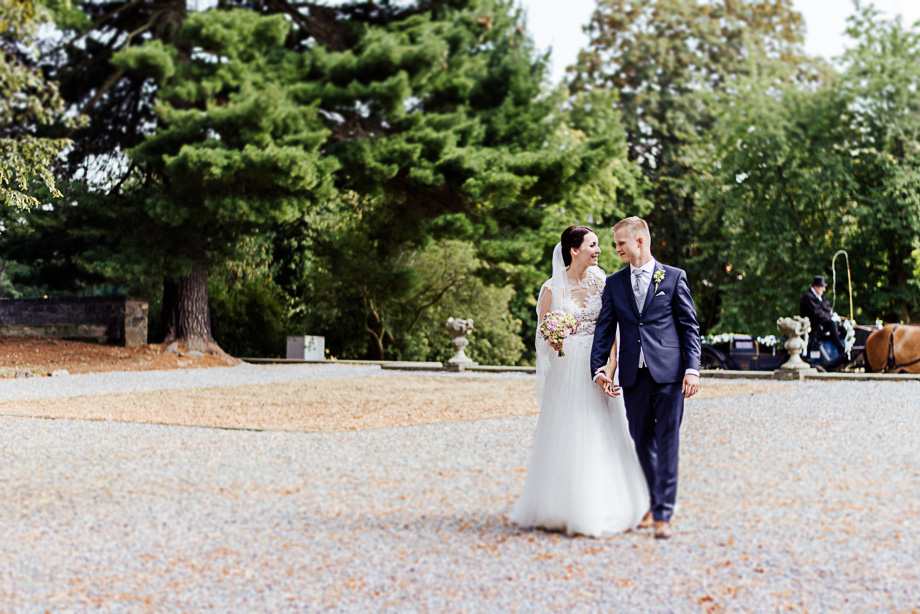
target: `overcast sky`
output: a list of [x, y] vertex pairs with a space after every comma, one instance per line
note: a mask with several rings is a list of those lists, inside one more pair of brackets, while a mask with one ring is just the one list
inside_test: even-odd
[[[517, 0], [528, 14], [528, 28], [541, 51], [552, 46], [552, 75], [554, 81], [559, 81], [563, 75], [565, 67], [575, 62], [579, 50], [588, 43], [581, 29], [590, 19], [596, 0]], [[854, 12], [851, 0], [793, 0], [794, 8], [803, 14], [806, 27], [805, 49], [808, 54], [821, 56], [829, 59], [843, 52], [845, 39], [843, 33], [846, 26], [846, 18]], [[888, 19], [900, 14], [905, 24], [912, 24], [920, 19], [920, 0], [876, 0], [872, 3]]]

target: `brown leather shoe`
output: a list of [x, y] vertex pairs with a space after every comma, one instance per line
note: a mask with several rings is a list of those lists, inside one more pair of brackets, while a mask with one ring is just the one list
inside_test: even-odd
[[652, 511], [650, 509], [644, 516], [640, 522], [637, 526], [637, 529], [642, 530], [652, 528], [654, 523]]
[[669, 539], [672, 537], [672, 533], [671, 528], [669, 522], [665, 521], [654, 521], [654, 537], [657, 539]]

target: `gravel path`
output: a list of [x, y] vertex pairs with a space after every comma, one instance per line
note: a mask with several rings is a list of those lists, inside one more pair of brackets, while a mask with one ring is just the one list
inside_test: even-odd
[[[801, 611], [909, 611], [920, 607], [920, 500], [920, 383], [805, 383], [790, 389], [689, 401], [682, 436], [681, 491], [673, 541], [656, 543], [646, 532], [595, 541], [509, 527], [505, 519], [522, 485], [535, 416], [325, 434], [233, 431], [169, 426], [0, 417], [0, 611], [24, 612], [65, 611], [157, 612], [186, 611], [516, 611], [555, 610], [638, 612]], [[242, 379], [250, 367], [226, 369]]]

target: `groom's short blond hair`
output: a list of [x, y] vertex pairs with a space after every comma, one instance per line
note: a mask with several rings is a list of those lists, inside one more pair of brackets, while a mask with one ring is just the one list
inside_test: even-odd
[[631, 237], [635, 238], [642, 236], [648, 243], [650, 240], [650, 233], [648, 225], [645, 220], [636, 216], [632, 216], [621, 220], [613, 226], [612, 230], [615, 234], [619, 230], [625, 230]]

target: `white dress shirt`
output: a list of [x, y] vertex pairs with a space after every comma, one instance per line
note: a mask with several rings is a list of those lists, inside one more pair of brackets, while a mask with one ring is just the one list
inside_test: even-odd
[[[636, 271], [641, 270], [642, 274], [638, 282], [641, 296], [643, 300], [643, 305], [637, 305], [637, 309], [641, 312], [644, 306], [645, 299], [647, 299], [649, 289], [655, 269], [656, 262], [653, 257], [649, 262], [638, 268], [630, 264], [630, 273], [631, 287], [634, 288]], [[644, 352], [640, 346], [639, 362], [638, 364], [639, 368], [643, 368], [647, 366], [644, 356]]]

